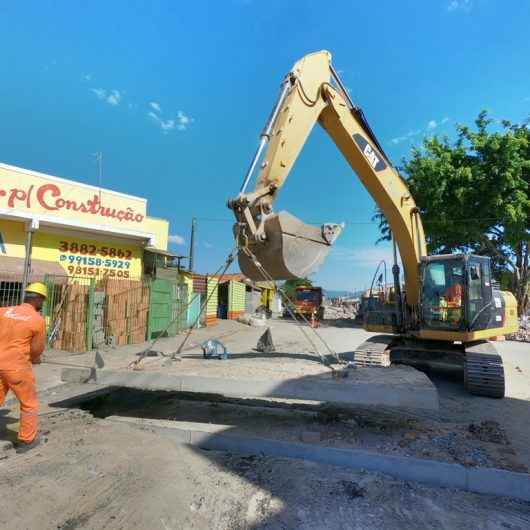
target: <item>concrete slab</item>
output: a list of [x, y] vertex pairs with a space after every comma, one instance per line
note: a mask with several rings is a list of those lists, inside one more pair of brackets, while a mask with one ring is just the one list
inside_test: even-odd
[[[145, 371], [119, 370], [104, 369], [95, 371], [95, 376], [88, 381], [101, 385], [118, 386], [148, 390], [161, 390], [222, 395], [231, 398], [271, 398], [331, 403], [343, 406], [381, 406], [401, 409], [437, 411], [439, 406], [436, 388], [424, 374], [410, 367], [402, 366], [395, 366], [388, 368], [365, 368], [350, 371], [349, 377], [342, 379], [333, 379], [330, 372], [316, 373], [299, 377], [291, 377], [285, 373], [272, 374], [268, 371], [266, 379], [255, 377], [261, 374], [253, 367], [254, 378], [238, 377], [241, 371], [233, 370], [221, 377], [198, 375], [185, 370], [179, 364], [174, 368], [166, 371], [150, 369]], [[87, 371], [83, 368], [68, 368], [63, 371], [62, 380], [66, 382], [78, 382], [86, 380]], [[228, 370], [230, 365], [228, 361], [218, 361], [217, 364]]]
[[377, 471], [404, 480], [498, 496], [505, 496], [525, 501], [530, 501], [530, 475], [491, 468], [481, 468], [465, 467], [461, 465], [405, 456], [380, 454], [363, 450], [334, 448], [313, 444], [288, 442], [288, 441], [230, 434], [228, 426], [187, 422], [179, 422], [119, 416], [109, 416], [106, 421], [128, 423], [171, 438], [177, 443], [187, 444], [208, 450], [225, 451], [246, 454], [256, 454], [305, 460], [359, 470]]

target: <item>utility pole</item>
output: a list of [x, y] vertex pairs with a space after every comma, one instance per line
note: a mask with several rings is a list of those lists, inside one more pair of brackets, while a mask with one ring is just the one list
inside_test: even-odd
[[98, 168], [98, 177], [99, 197], [99, 198], [101, 202], [101, 197], [102, 177], [102, 166], [103, 152], [99, 151], [95, 153], [94, 154]]
[[196, 226], [197, 219], [193, 216], [192, 221], [190, 239], [189, 261], [189, 267], [188, 265], [189, 272], [193, 272], [194, 260], [194, 245]]
[[181, 260], [185, 259], [189, 259], [188, 256], [175, 256], [175, 258], [174, 258], [177, 262], [177, 269], [179, 273], [182, 271]]

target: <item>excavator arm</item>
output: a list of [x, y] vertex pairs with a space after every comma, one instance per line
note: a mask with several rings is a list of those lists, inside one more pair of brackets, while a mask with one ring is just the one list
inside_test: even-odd
[[[296, 63], [283, 82], [280, 95], [262, 135], [260, 145], [245, 178], [239, 195], [228, 203], [236, 215], [235, 234], [239, 248], [239, 264], [243, 273], [255, 280], [301, 277], [311, 273], [321, 264], [341, 229], [339, 225], [327, 224], [320, 227], [309, 226], [286, 212], [274, 213], [272, 205], [314, 126], [318, 122], [330, 136], [385, 216], [399, 249], [404, 270], [407, 305], [419, 305], [419, 265], [421, 257], [426, 255], [426, 246], [422, 224], [419, 212], [405, 182], [392, 166], [359, 108], [352, 103], [331, 62], [331, 54], [325, 50], [307, 55]], [[264, 152], [254, 191], [248, 194], [246, 189], [253, 172]], [[315, 193], [325, 193], [317, 188]]]

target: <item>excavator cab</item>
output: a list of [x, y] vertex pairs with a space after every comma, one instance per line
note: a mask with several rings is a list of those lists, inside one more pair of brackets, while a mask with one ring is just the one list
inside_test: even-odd
[[421, 312], [422, 328], [451, 331], [477, 331], [490, 328], [502, 327], [504, 318], [504, 311], [502, 305], [502, 298], [499, 293], [495, 298], [491, 278], [490, 261], [488, 257], [464, 254], [431, 256], [422, 258], [420, 267], [422, 280], [421, 293]]

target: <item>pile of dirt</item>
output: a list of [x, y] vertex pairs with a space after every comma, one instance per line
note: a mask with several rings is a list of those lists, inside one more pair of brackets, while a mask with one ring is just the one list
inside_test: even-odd
[[519, 319], [519, 329], [516, 333], [510, 334], [506, 336], [507, 339], [522, 342], [530, 342], [530, 317], [526, 316]]
[[469, 432], [476, 438], [482, 441], [505, 445], [509, 445], [509, 441], [504, 429], [501, 428], [498, 422], [490, 420], [486, 420], [477, 425], [473, 423], [469, 425]]
[[356, 305], [345, 302], [338, 305], [325, 305], [324, 308], [323, 318], [326, 320], [353, 319], [355, 319], [357, 315]]
[[326, 407], [317, 415], [317, 421], [326, 427], [321, 434], [322, 441], [328, 445], [340, 446], [344, 444], [353, 445], [359, 448], [386, 454], [400, 455], [459, 464], [471, 467], [492, 467], [520, 472], [527, 472], [527, 468], [519, 459], [504, 429], [496, 421], [484, 421], [479, 424], [462, 422], [444, 422], [431, 419], [417, 418], [408, 418], [398, 415], [371, 412], [362, 414], [358, 412], [347, 415], [331, 407]]

